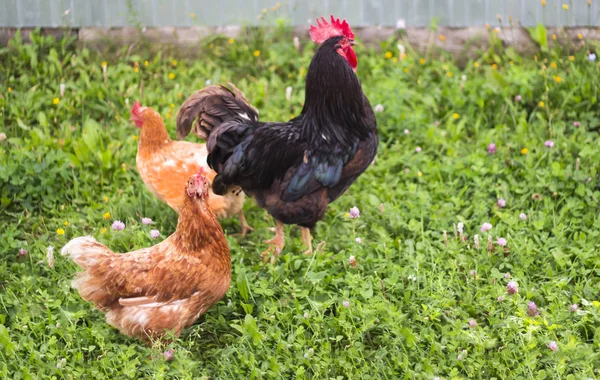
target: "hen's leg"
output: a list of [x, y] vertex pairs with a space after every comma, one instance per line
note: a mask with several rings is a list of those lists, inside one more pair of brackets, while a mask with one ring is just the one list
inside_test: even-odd
[[247, 222], [242, 209], [240, 212], [239, 211], [238, 216], [241, 226], [241, 230], [240, 235], [243, 239], [245, 237], [247, 233], [254, 230]]
[[303, 253], [306, 255], [311, 255], [313, 254], [312, 243], [312, 238], [311, 233], [309, 228], [304, 227], [300, 227], [301, 231], [302, 241], [304, 245], [308, 247], [308, 250]]
[[261, 254], [261, 258], [265, 261], [265, 259], [270, 253], [274, 253], [276, 257], [279, 256], [281, 252], [284, 247], [284, 232], [283, 223], [276, 220], [275, 235], [272, 239], [264, 241], [264, 243], [268, 244], [270, 247]]

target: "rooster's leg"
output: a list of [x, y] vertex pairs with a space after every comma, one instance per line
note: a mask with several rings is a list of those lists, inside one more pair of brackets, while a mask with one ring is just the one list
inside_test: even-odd
[[276, 220], [275, 235], [273, 239], [268, 240], [264, 241], [270, 247], [261, 254], [261, 258], [265, 261], [265, 259], [269, 254], [273, 253], [277, 256], [279, 256], [284, 246], [284, 232], [283, 223]]
[[248, 232], [255, 230], [248, 224], [244, 215], [243, 210], [240, 210], [239, 214], [238, 212], [238, 216], [241, 226], [241, 230], [240, 234], [242, 238], [244, 238]]
[[303, 253], [306, 255], [311, 255], [313, 254], [312, 243], [312, 238], [311, 233], [309, 228], [304, 227], [300, 227], [301, 231], [302, 241], [304, 245], [308, 247], [308, 250]]

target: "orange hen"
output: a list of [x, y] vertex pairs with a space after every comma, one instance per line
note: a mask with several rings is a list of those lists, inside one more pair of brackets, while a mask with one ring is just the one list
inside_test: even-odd
[[185, 191], [181, 190], [184, 199], [180, 211], [177, 229], [172, 235], [157, 245], [122, 254], [116, 254], [92, 237], [79, 237], [72, 240], [61, 250], [61, 255], [69, 255], [83, 270], [72, 283], [84, 300], [92, 301], [97, 308], [106, 313], [106, 321], [125, 334], [143, 339], [160, 338], [169, 330], [177, 337], [184, 327], [191, 325], [197, 318], [226, 294], [230, 284], [231, 272], [230, 253], [222, 228], [208, 205], [210, 199], [208, 182], [200, 169], [199, 173], [191, 177], [185, 186]]
[[141, 107], [139, 102], [135, 102], [131, 112], [131, 119], [141, 129], [136, 160], [138, 171], [143, 181], [151, 192], [178, 213], [184, 202], [184, 196], [181, 191], [186, 180], [202, 167], [205, 172], [211, 187], [210, 194], [209, 206], [219, 219], [237, 215], [241, 224], [241, 234], [243, 238], [252, 229], [247, 223], [242, 210], [245, 196], [241, 189], [236, 187], [230, 188], [225, 195], [215, 195], [212, 191], [212, 182], [216, 174], [207, 164], [207, 157], [208, 153], [205, 145], [181, 141], [173, 141], [169, 137], [160, 114], [151, 108]]

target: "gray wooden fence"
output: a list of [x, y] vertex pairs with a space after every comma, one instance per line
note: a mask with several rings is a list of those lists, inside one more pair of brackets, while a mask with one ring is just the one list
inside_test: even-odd
[[433, 20], [437, 20], [438, 25], [456, 27], [482, 26], [486, 24], [498, 26], [498, 16], [502, 17], [505, 26], [512, 19], [514, 23], [529, 26], [541, 23], [550, 26], [599, 26], [600, 0], [558, 0], [546, 0], [544, 6], [540, 0], [303, 0], [208, 0], [0, 0], [0, 27], [114, 27], [131, 25], [154, 26], [187, 26], [260, 25], [264, 23], [272, 23], [279, 19], [291, 21], [293, 25], [306, 25], [317, 16], [333, 14], [345, 18], [354, 26], [429, 26]]

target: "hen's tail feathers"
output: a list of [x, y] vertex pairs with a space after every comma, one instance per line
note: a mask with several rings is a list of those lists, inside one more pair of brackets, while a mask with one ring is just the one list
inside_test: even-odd
[[83, 268], [87, 268], [95, 264], [99, 258], [104, 257], [109, 254], [113, 253], [112, 251], [102, 244], [98, 242], [91, 236], [86, 236], [84, 237], [78, 237], [73, 239], [61, 249], [61, 255], [65, 256], [68, 255], [76, 263]]
[[[102, 259], [114, 254], [113, 252], [90, 236], [79, 237], [72, 240], [61, 249], [61, 255], [70, 257], [77, 264], [86, 270], [98, 263]], [[91, 275], [86, 271], [79, 273], [75, 279], [71, 283], [72, 287], [78, 290], [82, 298], [88, 301], [92, 301], [99, 309], [104, 310], [114, 302], [114, 297], [105, 291], [105, 282], [103, 278]]]
[[192, 130], [198, 136], [206, 140], [210, 134], [211, 131], [222, 123], [233, 118], [247, 119], [253, 121], [258, 121], [258, 112], [246, 99], [243, 93], [231, 83], [228, 84], [230, 88], [220, 85], [209, 86], [191, 95], [182, 105], [177, 116], [177, 134], [179, 139], [185, 138]]

